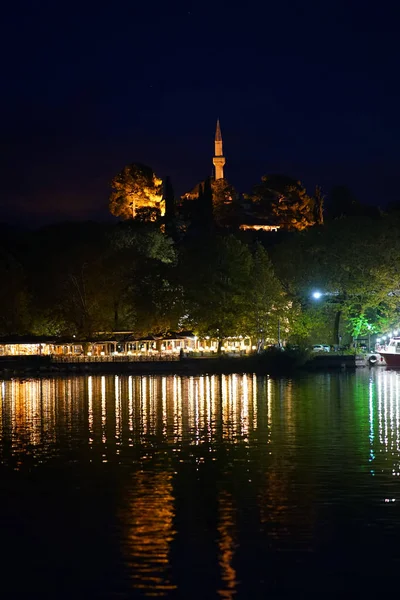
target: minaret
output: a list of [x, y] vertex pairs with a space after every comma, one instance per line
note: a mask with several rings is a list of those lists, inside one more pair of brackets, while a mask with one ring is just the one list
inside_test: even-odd
[[223, 156], [222, 139], [221, 131], [220, 127], [219, 118], [217, 121], [215, 139], [215, 154], [213, 158], [213, 162], [215, 169], [215, 180], [222, 179], [224, 178], [223, 168], [225, 164], [225, 157]]

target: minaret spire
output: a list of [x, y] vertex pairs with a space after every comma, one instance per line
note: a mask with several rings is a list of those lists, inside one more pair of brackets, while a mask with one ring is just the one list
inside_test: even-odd
[[215, 141], [221, 141], [222, 143], [222, 136], [221, 132], [219, 119], [217, 119], [216, 132], [215, 137]]
[[224, 178], [223, 168], [225, 164], [225, 157], [223, 156], [222, 137], [219, 119], [217, 119], [215, 138], [215, 152], [213, 162], [215, 169], [215, 180]]

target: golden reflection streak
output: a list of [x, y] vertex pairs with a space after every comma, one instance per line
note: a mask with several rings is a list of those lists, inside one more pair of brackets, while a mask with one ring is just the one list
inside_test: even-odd
[[250, 410], [249, 397], [247, 385], [247, 380], [246, 376], [243, 376], [240, 396], [238, 397], [241, 407], [240, 411], [241, 417], [241, 427], [242, 431], [241, 433], [245, 440], [248, 441], [249, 434], [250, 428]]
[[226, 441], [230, 439], [230, 390], [230, 379], [224, 375], [222, 375], [221, 378], [222, 405], [222, 415], [223, 437]]
[[212, 404], [211, 395], [211, 391], [213, 382], [213, 378], [207, 375], [206, 380], [206, 394], [204, 406], [204, 427], [206, 435], [206, 439], [209, 443], [211, 440], [211, 426], [212, 428], [211, 419]]
[[253, 425], [254, 430], [257, 426], [257, 410], [258, 412], [257, 403], [257, 377], [254, 373], [252, 379], [252, 395], [254, 415], [253, 424]]
[[3, 413], [5, 401], [5, 381], [1, 381], [0, 394], [0, 432], [2, 432], [3, 428]]
[[[178, 412], [178, 380], [177, 376], [174, 376], [173, 379], [172, 401], [173, 403], [173, 436], [175, 435], [176, 437], [176, 433], [179, 427], [179, 422], [178, 424], [179, 419]], [[180, 382], [182, 381], [181, 379]]]
[[217, 401], [218, 396], [217, 391], [217, 379], [214, 375], [212, 378], [211, 395], [211, 399], [210, 422], [210, 433], [211, 439], [216, 436], [217, 432], [216, 428], [217, 422]]
[[169, 559], [170, 547], [176, 533], [173, 521], [175, 516], [172, 477], [170, 472], [142, 472], [135, 473], [132, 480], [131, 492], [128, 506], [121, 513], [124, 539], [122, 547], [133, 588], [139, 590], [147, 596], [164, 596], [177, 587], [169, 581], [170, 564]]
[[140, 392], [141, 408], [142, 422], [141, 433], [145, 436], [148, 432], [148, 418], [147, 395], [147, 381], [146, 377], [141, 377], [140, 382]]
[[236, 422], [237, 430], [236, 437], [240, 437], [242, 434], [242, 420], [243, 416], [240, 409], [240, 402], [238, 397], [237, 374], [232, 374], [230, 378], [231, 386], [230, 403], [232, 410], [232, 417], [236, 417], [235, 422]]
[[237, 581], [236, 571], [232, 565], [236, 547], [234, 535], [235, 531], [235, 519], [234, 521], [235, 512], [231, 494], [226, 491], [222, 491], [219, 495], [218, 499], [219, 509], [219, 516], [218, 531], [219, 535], [218, 542], [219, 553], [218, 557], [221, 570], [221, 578], [225, 585], [223, 589], [218, 590], [219, 596], [227, 600], [231, 600], [236, 593]]
[[114, 383], [115, 393], [115, 420], [116, 426], [115, 435], [118, 440], [121, 434], [122, 429], [121, 414], [121, 388], [120, 377], [117, 375], [115, 375]]
[[197, 446], [200, 441], [200, 431], [202, 427], [202, 421], [200, 413], [200, 402], [204, 402], [204, 395], [205, 389], [204, 380], [204, 376], [200, 377], [195, 396], [194, 417], [194, 422], [195, 442]]
[[177, 425], [175, 431], [175, 441], [180, 441], [182, 437], [183, 430], [182, 411], [182, 404], [183, 400], [182, 393], [182, 386], [183, 385], [178, 385], [178, 381], [181, 384], [183, 379], [176, 377], [177, 382], [176, 393], [176, 408], [177, 422], [176, 420]]
[[106, 441], [106, 380], [105, 376], [101, 376], [101, 412], [102, 434], [102, 443], [104, 444]]
[[196, 444], [198, 445], [200, 441], [200, 429], [203, 429], [203, 425], [202, 420], [200, 413], [200, 401], [204, 401], [205, 392], [205, 388], [204, 375], [199, 380], [199, 384], [196, 391], [195, 397], [195, 401], [194, 414], [195, 420], [194, 427]]
[[[88, 445], [121, 444], [123, 419], [129, 418], [129, 432], [126, 439], [130, 445], [151, 433], [164, 436], [169, 445], [179, 443], [183, 436], [190, 445], [213, 441], [221, 435], [233, 444], [242, 443], [257, 426], [257, 379], [242, 375], [226, 376], [181, 377], [177, 376], [160, 378], [153, 382], [147, 377], [91, 376], [49, 380], [13, 380], [1, 385], [2, 425], [9, 414], [10, 432], [15, 448], [24, 446], [19, 437], [22, 431], [24, 438], [33, 446], [39, 446], [44, 439], [47, 443], [57, 439], [61, 432], [70, 431], [86, 423], [88, 434]], [[128, 400], [128, 411], [123, 407]]]
[[251, 402], [252, 408], [252, 413], [253, 417], [252, 422], [252, 428], [254, 432], [257, 428], [258, 416], [257, 394], [257, 381], [256, 377], [253, 377], [252, 384], [252, 404]]
[[94, 432], [93, 425], [93, 378], [90, 374], [88, 377], [88, 418], [89, 440], [89, 444], [91, 445], [93, 441]]
[[[266, 530], [271, 541], [281, 546], [291, 537], [293, 529], [299, 526], [296, 516], [291, 507], [290, 496], [291, 481], [295, 458], [292, 454], [289, 444], [285, 450], [280, 441], [289, 439], [294, 433], [293, 415], [290, 420], [290, 412], [281, 411], [287, 396], [290, 404], [291, 386], [290, 381], [284, 385], [282, 381], [274, 382], [266, 378], [266, 405], [265, 418], [267, 431], [261, 432], [266, 443], [266, 467], [258, 494], [259, 516], [260, 522]], [[311, 528], [311, 516], [305, 513], [302, 527]], [[260, 402], [260, 417], [262, 410]], [[286, 426], [289, 426], [289, 431], [286, 431]]]
[[132, 434], [133, 430], [133, 419], [134, 415], [133, 398], [134, 393], [133, 392], [133, 377], [130, 375], [128, 378], [128, 402], [129, 424], [129, 430]]
[[149, 427], [150, 431], [153, 432], [153, 425], [154, 409], [155, 391], [154, 378], [155, 377], [151, 376], [148, 379], [148, 399], [149, 413], [148, 417]]
[[[55, 387], [54, 382], [43, 380], [24, 380], [14, 379], [6, 385], [2, 381], [1, 390], [1, 403], [0, 420], [1, 426], [5, 426], [8, 417], [13, 450], [13, 454], [23, 454], [33, 452], [33, 447], [47, 446], [55, 441], [55, 430], [56, 414], [54, 404], [54, 393]], [[30, 450], [25, 449], [28, 443], [31, 448]]]
[[162, 393], [162, 432], [165, 437], [167, 434], [167, 400], [168, 396], [167, 391], [167, 377], [163, 376], [165, 377], [162, 377], [162, 387], [161, 385]]
[[56, 415], [54, 399], [54, 381], [44, 380], [40, 379], [40, 396], [42, 405], [41, 416], [41, 426], [42, 436], [44, 435], [47, 444], [56, 440], [55, 431], [55, 425]]
[[268, 378], [267, 381], [267, 420], [268, 432], [270, 432], [272, 424], [272, 383], [270, 378]]

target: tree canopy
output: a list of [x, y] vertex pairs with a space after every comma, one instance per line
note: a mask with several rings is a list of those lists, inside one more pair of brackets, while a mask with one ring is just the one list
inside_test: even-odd
[[139, 214], [144, 211], [148, 219], [155, 220], [158, 214], [163, 215], [165, 211], [162, 190], [162, 180], [157, 177], [151, 167], [137, 163], [133, 163], [124, 167], [121, 172], [116, 175], [111, 182], [112, 190], [110, 197], [109, 204], [110, 211], [113, 215], [127, 219], [135, 218]]
[[[368, 216], [343, 215], [323, 221], [323, 194], [319, 188], [310, 199], [301, 184], [287, 178], [265, 179], [253, 200], [260, 210], [286, 222], [289, 214], [296, 224], [273, 236], [264, 232], [242, 232], [234, 227], [218, 226], [215, 217], [217, 209], [211, 179], [199, 186], [197, 199], [189, 201], [194, 209], [189, 224], [182, 224], [177, 214], [171, 183], [167, 181], [163, 191], [170, 210], [162, 219], [158, 208], [147, 205], [137, 209], [137, 217], [112, 223], [65, 223], [17, 234], [4, 227], [0, 247], [0, 272], [5, 283], [0, 294], [0, 334], [27, 333], [91, 337], [97, 331], [130, 330], [143, 334], [174, 328], [190, 328], [200, 335], [223, 337], [235, 335], [250, 336], [260, 349], [278, 340], [278, 329], [283, 340], [308, 345], [315, 342], [336, 343], [398, 324], [400, 313], [400, 215], [395, 211], [376, 220]], [[221, 181], [221, 204], [231, 206], [231, 200], [225, 196], [225, 183]], [[322, 292], [319, 302], [312, 299], [314, 289]], [[150, 169], [146, 180], [154, 183], [154, 174]], [[304, 213], [297, 206], [302, 200], [306, 209]], [[303, 227], [305, 221], [319, 226]]]
[[316, 222], [315, 215], [315, 200], [307, 194], [306, 190], [300, 182], [284, 175], [264, 175], [260, 184], [255, 185], [251, 194], [246, 195], [247, 200], [251, 202], [252, 209], [258, 218], [269, 220], [271, 224], [276, 224], [288, 230], [303, 230], [312, 225]]

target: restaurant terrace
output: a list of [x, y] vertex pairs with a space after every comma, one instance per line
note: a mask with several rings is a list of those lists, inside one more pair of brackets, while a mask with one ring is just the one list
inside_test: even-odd
[[[184, 355], [211, 355], [217, 353], [219, 340], [209, 336], [199, 337], [189, 331], [175, 332], [170, 331], [164, 334], [152, 334], [142, 337], [137, 336], [132, 332], [125, 331], [108, 333], [101, 332], [95, 336], [92, 341], [79, 339], [74, 336], [61, 338], [45, 336], [11, 336], [0, 338], [0, 356], [21, 356], [38, 355], [72, 359], [81, 357], [90, 360], [101, 360], [107, 357], [131, 357], [131, 360], [154, 357], [165, 358]], [[221, 345], [221, 352], [240, 355], [247, 354], [254, 350], [249, 337], [238, 336], [224, 338]]]

